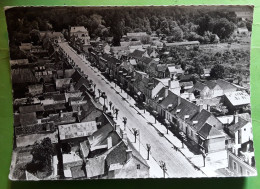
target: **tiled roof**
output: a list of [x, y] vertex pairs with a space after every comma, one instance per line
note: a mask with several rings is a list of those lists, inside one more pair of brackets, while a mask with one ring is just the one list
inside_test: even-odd
[[249, 122], [244, 119], [240, 117], [238, 117], [238, 122], [228, 127], [228, 128], [231, 133], [235, 133], [236, 132], [243, 127]]
[[85, 85], [87, 88], [89, 86], [89, 82], [85, 77], [81, 77], [76, 83], [74, 87], [76, 89], [74, 90], [79, 90], [82, 85]]
[[186, 87], [193, 86], [193, 82], [191, 81], [187, 82], [182, 82], [181, 81], [180, 86]]
[[217, 85], [218, 84], [214, 81], [205, 81], [205, 83], [203, 83], [211, 89], [214, 89]]
[[83, 26], [73, 26], [70, 28], [70, 32], [73, 33], [80, 32], [84, 32], [85, 33], [86, 32], [87, 34], [88, 30]]
[[66, 107], [64, 103], [59, 103], [57, 104], [52, 104], [44, 105], [44, 110], [47, 111], [63, 110], [67, 109], [66, 108]]
[[151, 58], [146, 57], [142, 57], [141, 56], [140, 61], [146, 64], [148, 64], [152, 62], [153, 61], [155, 61]]
[[220, 79], [219, 79], [215, 81], [217, 82], [216, 83], [224, 90], [232, 89], [236, 90], [237, 88], [235, 86], [228, 82], [224, 80]]
[[181, 80], [179, 81], [188, 81], [192, 79], [193, 77], [193, 75], [191, 74], [187, 74], [189, 75], [181, 75], [179, 79]]
[[95, 132], [92, 135], [89, 139], [89, 142], [91, 146], [93, 146], [100, 145], [103, 141], [107, 139], [111, 131], [112, 133], [113, 129], [113, 126], [112, 126], [108, 123], [104, 125]]
[[20, 114], [20, 122], [22, 126], [25, 126], [35, 124], [37, 123], [36, 113], [35, 112], [31, 112], [31, 113]]
[[76, 70], [72, 75], [71, 77], [74, 82], [78, 82], [82, 76], [82, 75]]
[[13, 69], [11, 70], [12, 80], [13, 83], [35, 83], [37, 82], [36, 77], [35, 77], [30, 69], [25, 68], [23, 69]]
[[[189, 116], [190, 117], [186, 119], [186, 121], [191, 120], [199, 111], [199, 106], [198, 106], [195, 104], [185, 99], [181, 98], [181, 102], [180, 105], [177, 106], [174, 110], [178, 117], [182, 119], [183, 121], [185, 117], [185, 116]], [[177, 111], [176, 113], [177, 109], [181, 110], [178, 113]]]
[[73, 179], [82, 178], [86, 177], [87, 176], [85, 171], [85, 167], [84, 167], [81, 165], [77, 166], [75, 166], [70, 168], [72, 177]]
[[65, 101], [66, 100], [65, 95], [66, 94], [56, 94], [52, 96], [54, 101], [63, 101], [64, 100]]
[[245, 105], [250, 104], [250, 97], [246, 92], [242, 91], [235, 91], [233, 92], [229, 92], [225, 93], [225, 95], [229, 102], [234, 106]]
[[19, 108], [19, 112], [22, 113], [30, 113], [35, 112], [44, 111], [44, 106], [40, 104], [32, 104], [34, 105], [20, 106]]
[[167, 108], [168, 106], [168, 105], [172, 104], [172, 108], [173, 107], [177, 106], [177, 102], [178, 96], [170, 91], [168, 91], [168, 95], [160, 104], [163, 108]]
[[222, 133], [212, 126], [207, 123], [205, 123], [201, 129], [200, 129], [198, 133], [204, 138], [207, 139], [218, 137], [223, 137], [225, 136], [224, 133]]
[[200, 91], [204, 90], [205, 86], [206, 87], [208, 86], [206, 85], [205, 84], [198, 81], [197, 81], [194, 86], [194, 89]]
[[129, 57], [137, 58], [141, 58], [145, 52], [146, 51], [134, 50], [133, 52], [129, 54]]
[[64, 125], [59, 125], [58, 128], [59, 132], [60, 140], [70, 139], [73, 138], [84, 137], [92, 135], [93, 133], [97, 131], [97, 126], [95, 121], [92, 121], [90, 122], [76, 123]]
[[193, 118], [191, 121], [197, 121], [197, 122], [194, 126], [194, 127], [198, 132], [202, 127], [205, 123], [206, 123], [208, 119], [212, 114], [204, 109], [202, 109], [200, 113], [198, 110], [198, 107], [197, 109], [197, 115], [194, 117]]
[[67, 85], [68, 87], [71, 81], [71, 78], [63, 78], [61, 79], [56, 79], [55, 82], [56, 88], [59, 89], [63, 88], [65, 86], [66, 87]]
[[165, 64], [158, 64], [157, 67], [157, 71], [160, 72], [165, 72], [167, 68], [167, 65]]
[[105, 156], [96, 156], [98, 157], [91, 158], [90, 157], [86, 163], [86, 167], [87, 177], [91, 178], [92, 177], [103, 175], [105, 172]]

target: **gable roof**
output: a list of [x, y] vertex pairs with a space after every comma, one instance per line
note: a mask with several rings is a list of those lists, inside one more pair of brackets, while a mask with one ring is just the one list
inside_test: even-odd
[[141, 57], [140, 60], [141, 61], [146, 64], [148, 64], [152, 62], [153, 61], [155, 61], [151, 58], [145, 57]]
[[247, 123], [250, 123], [244, 119], [240, 117], [238, 117], [238, 122], [228, 127], [228, 128], [231, 133], [235, 133], [236, 132], [240, 129], [244, 127]]
[[214, 89], [218, 84], [214, 81], [205, 81], [205, 83], [203, 83], [211, 89]]
[[250, 104], [250, 97], [246, 92], [240, 91], [235, 91], [233, 92], [229, 92], [225, 93], [225, 95], [229, 102], [234, 106], [245, 105]]
[[29, 113], [19, 114], [19, 119], [21, 120], [19, 120], [21, 125], [23, 126], [32, 125], [37, 123], [36, 113], [35, 112], [31, 112]]
[[30, 113], [35, 112], [44, 111], [44, 106], [40, 104], [32, 104], [34, 105], [20, 106], [19, 108], [19, 112], [22, 113]]
[[204, 90], [207, 86], [208, 87], [207, 85], [201, 82], [197, 81], [194, 86], [194, 89], [200, 91]]
[[87, 177], [89, 177], [89, 178], [97, 176], [102, 175], [105, 173], [105, 156], [101, 156], [103, 155], [92, 158], [89, 158], [86, 163], [86, 167]]
[[135, 58], [141, 58], [145, 52], [146, 51], [135, 50], [127, 56]]
[[84, 33], [89, 31], [83, 26], [73, 26], [70, 28], [70, 32], [73, 33], [80, 32], [84, 32]]
[[71, 77], [74, 82], [78, 82], [82, 76], [77, 69], [72, 75]]
[[212, 126], [207, 123], [205, 123], [202, 128], [198, 131], [198, 134], [202, 136], [203, 138], [208, 139], [220, 137], [225, 137], [224, 133], [222, 133], [218, 130]]
[[221, 90], [225, 90], [223, 91], [231, 89], [236, 90], [237, 89], [234, 85], [222, 79], [218, 79], [217, 81], [216, 79], [216, 83], [223, 89]]
[[212, 114], [206, 110], [204, 109], [202, 109], [201, 112], [197, 112], [199, 113], [195, 116], [193, 118], [191, 121], [197, 121], [197, 122], [194, 126], [194, 128], [198, 131], [200, 130], [207, 121], [208, 119]]

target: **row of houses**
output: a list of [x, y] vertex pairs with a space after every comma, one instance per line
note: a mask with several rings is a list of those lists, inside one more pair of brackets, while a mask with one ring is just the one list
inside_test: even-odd
[[[60, 52], [50, 53], [56, 58], [52, 60], [44, 58], [44, 62], [29, 64], [23, 60], [14, 60], [14, 65], [24, 61], [27, 66], [21, 65], [12, 70], [13, 84], [18, 86], [14, 88], [14, 93], [21, 94], [18, 96], [14, 96], [14, 139], [15, 137], [14, 149], [16, 156], [14, 167], [10, 168], [15, 170], [20, 169], [19, 174], [10, 175], [14, 179], [25, 179], [29, 180], [46, 179], [76, 179], [99, 178], [144, 178], [149, 177], [149, 166], [127, 138], [126, 132], [116, 125], [111, 112], [104, 109], [95, 96], [93, 86], [90, 80], [80, 72], [72, 67]], [[51, 159], [51, 174], [47, 175], [43, 178], [37, 174], [43, 170], [31, 171], [26, 165], [32, 163], [33, 158], [31, 152], [32, 149], [36, 143], [40, 143], [46, 138], [50, 138], [54, 152]], [[26, 70], [27, 75], [22, 73], [24, 78], [22, 82], [19, 82], [18, 75]], [[37, 61], [42, 62], [41, 57]], [[54, 47], [57, 43], [53, 41]], [[18, 87], [21, 83], [23, 87]], [[11, 171], [15, 173], [18, 171]]]
[[[247, 128], [249, 124], [250, 129], [252, 127], [250, 119], [243, 122], [235, 132], [231, 129], [238, 126], [237, 118], [246, 113], [250, 116], [250, 97], [247, 90], [242, 87], [221, 79], [215, 80], [201, 80], [194, 75], [185, 75], [185, 70], [178, 66], [174, 65], [161, 64], [154, 59], [147, 56], [147, 52], [139, 49], [135, 50], [119, 60], [112, 55], [108, 55], [97, 49], [93, 49], [88, 57], [91, 63], [101, 69], [105, 75], [109, 76], [110, 79], [116, 82], [131, 95], [142, 104], [151, 109], [155, 116], [160, 117], [165, 123], [171, 125], [172, 129], [184, 133], [186, 138], [193, 144], [194, 144], [204, 153], [211, 154], [217, 158], [226, 159], [232, 150], [239, 151], [242, 146], [237, 146], [235, 142], [243, 135], [247, 139], [240, 144], [245, 143], [252, 140], [252, 130]], [[221, 120], [227, 116], [232, 117], [232, 121], [224, 124]], [[204, 78], [209, 76], [209, 70], [205, 73]], [[241, 132], [244, 128], [248, 133]], [[237, 136], [238, 131], [242, 133]], [[250, 172], [253, 176], [255, 172]]]

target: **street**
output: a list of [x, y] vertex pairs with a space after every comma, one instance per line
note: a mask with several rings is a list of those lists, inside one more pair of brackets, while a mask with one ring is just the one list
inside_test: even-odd
[[[119, 109], [118, 118], [127, 117], [127, 122], [126, 126], [128, 127], [127, 132], [128, 135], [133, 135], [131, 131], [133, 127], [140, 131], [140, 140], [142, 145], [151, 144], [151, 156], [159, 165], [159, 161], [162, 161], [166, 163], [167, 173], [168, 177], [206, 177], [201, 171], [195, 169], [184, 156], [180, 153], [174, 150], [172, 144], [168, 141], [155, 130], [151, 125], [147, 123], [147, 120], [140, 115], [134, 108], [130, 107], [128, 103], [122, 99], [122, 97], [114, 91], [108, 83], [101, 77], [101, 73], [98, 74], [96, 69], [91, 69], [90, 64], [83, 61], [81, 57], [73, 51], [71, 49], [67, 43], [59, 43], [60, 47], [66, 52], [75, 63], [96, 85], [96, 92], [98, 88], [99, 89], [107, 94], [107, 102], [111, 101], [115, 107]], [[149, 121], [154, 123], [154, 120]]]

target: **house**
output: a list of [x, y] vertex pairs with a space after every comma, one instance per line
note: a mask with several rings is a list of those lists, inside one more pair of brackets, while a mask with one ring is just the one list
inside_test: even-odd
[[195, 97], [199, 97], [203, 99], [210, 98], [211, 98], [210, 90], [208, 86], [205, 84], [201, 82], [197, 81], [195, 84], [193, 89]]
[[187, 41], [183, 42], [179, 42], [169, 43], [165, 43], [165, 46], [168, 48], [182, 46], [197, 46], [201, 43], [198, 41]]
[[90, 43], [90, 39], [88, 30], [83, 26], [74, 26], [70, 27], [70, 34], [71, 38], [72, 36], [76, 37], [80, 39], [84, 42], [84, 45], [89, 45]]
[[139, 50], [135, 50], [127, 56], [130, 58], [133, 58], [137, 60], [141, 59], [140, 58], [145, 56], [146, 52], [147, 51]]
[[167, 68], [167, 64], [157, 64], [157, 70], [156, 68], [157, 73], [157, 77], [160, 78], [165, 78], [166, 77], [165, 73]]
[[127, 33], [126, 36], [130, 41], [133, 40], [142, 40], [143, 38], [148, 36], [149, 35], [145, 32], [134, 32], [130, 33]]
[[247, 120], [236, 114], [234, 116], [233, 123], [229, 126], [227, 127], [228, 131], [228, 132], [233, 140], [234, 146], [236, 150], [240, 147], [241, 147], [241, 143], [242, 144], [249, 141], [249, 140], [253, 140], [252, 128], [252, 124], [251, 121]]
[[166, 70], [165, 72], [165, 76], [169, 78], [172, 78], [176, 79], [178, 75], [183, 75], [184, 73], [184, 71], [181, 67], [177, 66], [174, 65], [174, 66], [169, 65]]
[[188, 90], [193, 88], [193, 82], [191, 81], [187, 82], [181, 82], [180, 85], [182, 92], [187, 91], [188, 91]]
[[202, 77], [206, 78], [210, 76], [211, 69], [203, 69], [203, 74], [201, 74], [201, 78]]
[[237, 87], [229, 82], [222, 79], [219, 79], [215, 81], [220, 87], [223, 91], [223, 94], [230, 92], [232, 92], [237, 91]]
[[202, 145], [203, 149], [206, 149], [206, 152], [209, 153], [215, 152], [217, 151], [221, 151], [225, 150], [225, 134], [217, 129], [213, 126], [207, 123], [205, 123], [202, 128], [198, 131], [198, 134], [202, 141], [200, 145]]
[[31, 50], [32, 46], [32, 44], [30, 43], [21, 43], [21, 45], [19, 47], [20, 50], [24, 52], [29, 52]]
[[28, 59], [17, 59], [15, 60], [10, 60], [10, 64], [11, 66], [18, 65], [25, 65], [29, 64], [29, 63]]
[[95, 121], [91, 121], [89, 122], [75, 123], [71, 124], [61, 125], [58, 126], [59, 136], [59, 140], [62, 142], [66, 142], [76, 140], [83, 140], [87, 138], [87, 137], [91, 135], [96, 131], [97, 131], [97, 124]]
[[243, 108], [246, 108], [250, 103], [250, 96], [246, 93], [248, 92], [242, 91], [237, 91], [233, 92], [229, 92], [225, 93], [224, 98], [224, 104], [228, 107], [229, 113], [233, 113], [237, 111], [242, 112], [243, 112]]
[[71, 82], [71, 78], [63, 78], [61, 79], [56, 79], [55, 82], [56, 90], [60, 90], [59, 91], [63, 90], [67, 90], [70, 86]]
[[29, 94], [33, 96], [38, 95], [43, 93], [43, 85], [41, 84], [36, 84], [34, 85], [30, 85], [28, 86]]
[[255, 162], [254, 151], [253, 145], [253, 141], [251, 140], [248, 141], [240, 145], [242, 146], [236, 151], [230, 150], [228, 150], [228, 170], [231, 171], [232, 174], [236, 176], [256, 176], [257, 174]]
[[210, 98], [214, 98], [220, 96], [222, 96], [224, 94], [224, 90], [222, 89], [220, 85], [217, 84], [219, 83], [212, 81], [205, 81], [204, 84], [208, 86], [210, 90]]
[[243, 27], [245, 28], [237, 28], [236, 32], [238, 33], [236, 34], [244, 35], [248, 35], [249, 31], [248, 31], [247, 27]]

